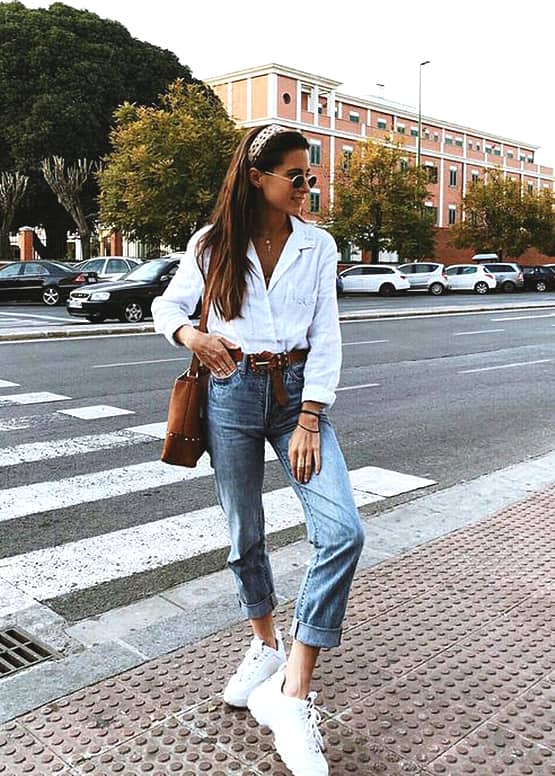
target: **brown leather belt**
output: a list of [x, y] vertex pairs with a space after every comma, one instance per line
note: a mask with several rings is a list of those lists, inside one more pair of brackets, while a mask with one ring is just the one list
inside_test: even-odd
[[[306, 349], [300, 349], [287, 352], [277, 353], [265, 352], [253, 354], [246, 354], [248, 366], [255, 373], [269, 373], [275, 397], [277, 402], [282, 406], [286, 405], [288, 400], [288, 395], [283, 382], [283, 370], [288, 368], [290, 364], [298, 363], [305, 360], [309, 351]], [[245, 356], [241, 349], [230, 349], [229, 352], [235, 362], [242, 361]]]

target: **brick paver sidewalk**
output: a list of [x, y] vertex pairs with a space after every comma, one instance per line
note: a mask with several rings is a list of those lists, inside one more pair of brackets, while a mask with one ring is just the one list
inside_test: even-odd
[[[324, 718], [322, 726], [331, 774], [398, 775], [554, 776], [555, 772], [555, 659], [553, 605], [555, 487], [502, 511], [475, 526], [458, 531], [357, 575], [341, 648], [322, 653], [315, 681]], [[0, 727], [0, 774], [12, 776], [63, 774], [183, 775], [286, 776], [288, 772], [273, 752], [271, 735], [243, 711], [228, 709], [220, 698], [223, 686], [250, 640], [246, 625], [242, 625], [80, 691]], [[286, 631], [293, 605], [279, 608], [278, 619]]]

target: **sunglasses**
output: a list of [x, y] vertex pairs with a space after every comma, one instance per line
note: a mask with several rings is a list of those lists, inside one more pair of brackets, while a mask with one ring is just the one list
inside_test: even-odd
[[317, 181], [317, 177], [313, 175], [311, 176], [306, 176], [302, 174], [298, 174], [292, 177], [282, 175], [278, 174], [268, 171], [264, 171], [264, 174], [267, 175], [280, 178], [289, 181], [295, 189], [300, 189], [305, 185], [305, 180], [309, 188], [313, 188]]

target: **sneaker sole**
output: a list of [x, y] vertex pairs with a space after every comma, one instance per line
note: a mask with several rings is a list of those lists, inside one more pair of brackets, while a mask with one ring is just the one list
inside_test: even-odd
[[244, 709], [248, 708], [248, 698], [242, 697], [240, 698], [234, 697], [224, 692], [223, 696], [223, 700], [229, 705], [234, 707]]

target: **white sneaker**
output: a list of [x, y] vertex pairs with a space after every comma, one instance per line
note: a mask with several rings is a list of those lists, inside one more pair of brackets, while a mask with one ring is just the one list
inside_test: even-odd
[[245, 708], [250, 694], [255, 688], [274, 674], [286, 661], [285, 649], [280, 632], [276, 630], [277, 650], [272, 649], [259, 638], [255, 636], [240, 665], [235, 673], [228, 682], [223, 695], [225, 702], [233, 706]]
[[306, 700], [302, 700], [286, 696], [281, 692], [285, 678], [283, 668], [253, 691], [248, 700], [248, 708], [259, 724], [268, 726], [274, 732], [276, 749], [285, 764], [295, 776], [328, 776], [328, 765], [323, 754], [323, 740], [318, 728], [321, 717], [314, 704], [316, 693], [310, 693]]

